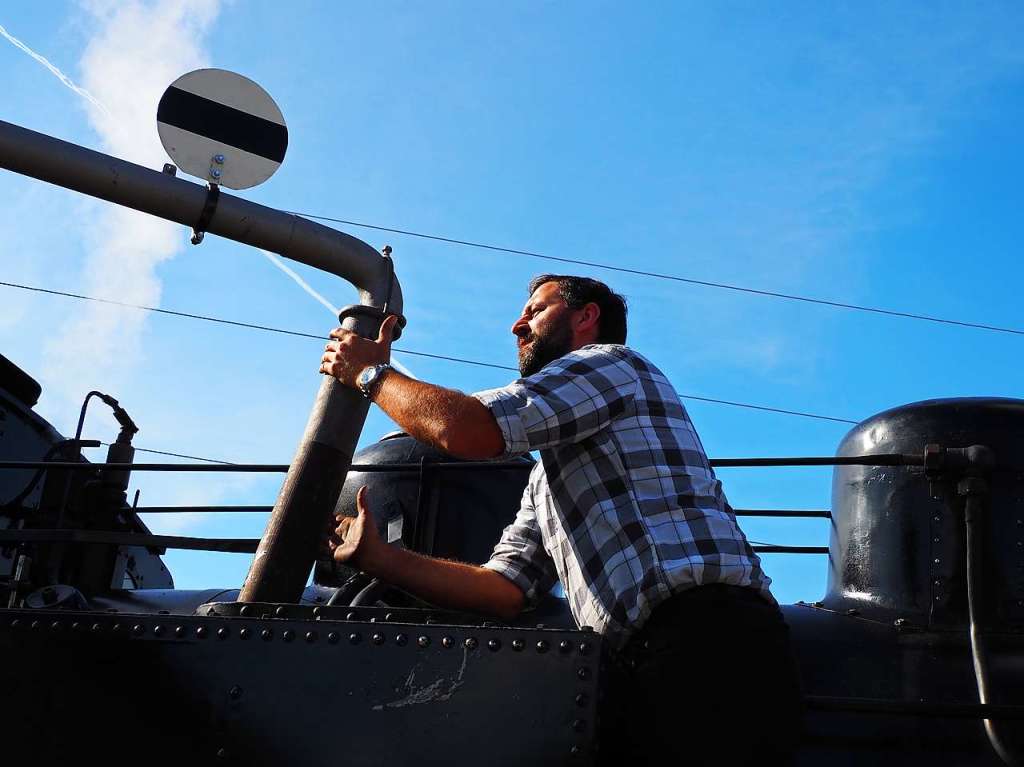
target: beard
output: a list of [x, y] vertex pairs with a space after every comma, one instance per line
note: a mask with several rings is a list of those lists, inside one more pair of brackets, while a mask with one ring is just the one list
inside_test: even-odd
[[528, 343], [520, 347], [518, 352], [520, 374], [524, 377], [528, 377], [538, 372], [549, 363], [572, 351], [572, 332], [567, 323], [550, 328], [538, 334], [532, 334], [527, 338]]

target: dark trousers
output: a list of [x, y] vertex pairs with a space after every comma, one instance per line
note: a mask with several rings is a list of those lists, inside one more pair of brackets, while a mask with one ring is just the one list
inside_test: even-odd
[[600, 724], [601, 765], [757, 765], [765, 767], [790, 764], [801, 730], [802, 699], [787, 627], [779, 610], [751, 589], [722, 585], [707, 585], [688, 590], [657, 606], [646, 624], [612, 660]]

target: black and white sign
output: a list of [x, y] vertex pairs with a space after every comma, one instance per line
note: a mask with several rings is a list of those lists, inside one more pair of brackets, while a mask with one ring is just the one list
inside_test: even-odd
[[271, 97], [256, 82], [235, 73], [218, 69], [200, 69], [179, 77], [165, 92], [158, 105], [157, 117], [160, 140], [176, 166], [184, 172], [231, 189], [245, 189], [264, 182], [277, 170], [284, 158], [288, 142], [288, 132], [281, 112]]

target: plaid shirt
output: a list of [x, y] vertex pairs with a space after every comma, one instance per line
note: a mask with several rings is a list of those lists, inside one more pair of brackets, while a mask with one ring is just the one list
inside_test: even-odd
[[718, 583], [752, 587], [774, 604], [768, 589], [770, 581], [739, 527], [683, 405], [665, 375], [638, 353], [619, 345], [588, 345], [551, 363], [537, 373], [500, 388], [474, 394], [494, 415], [504, 437], [507, 458], [538, 449], [541, 458], [531, 473], [516, 520], [506, 528], [486, 567], [502, 574], [518, 585], [531, 603], [560, 579], [576, 621], [605, 635], [613, 647], [621, 647], [658, 604], [674, 594], [698, 585]]

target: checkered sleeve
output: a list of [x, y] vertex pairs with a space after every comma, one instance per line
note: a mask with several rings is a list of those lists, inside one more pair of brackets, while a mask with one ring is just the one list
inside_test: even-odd
[[534, 375], [513, 382], [505, 387], [479, 392], [472, 395], [490, 409], [496, 420], [505, 441], [505, 458], [532, 451], [580, 441], [597, 432], [631, 408], [639, 382], [638, 372], [620, 346], [592, 345], [572, 352], [551, 363]]
[[554, 564], [543, 546], [532, 496], [532, 487], [528, 485], [524, 492], [521, 507], [515, 519], [504, 531], [489, 560], [482, 566], [506, 577], [523, 591], [528, 607], [534, 606], [538, 598], [549, 591], [557, 580]]

